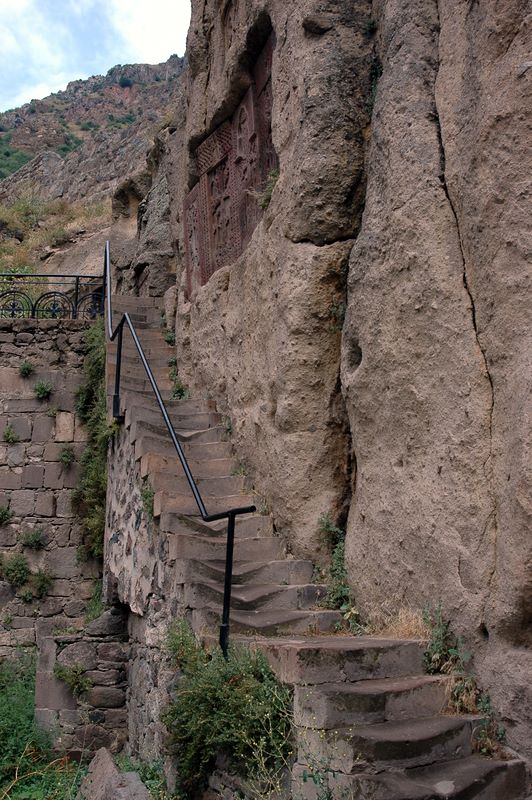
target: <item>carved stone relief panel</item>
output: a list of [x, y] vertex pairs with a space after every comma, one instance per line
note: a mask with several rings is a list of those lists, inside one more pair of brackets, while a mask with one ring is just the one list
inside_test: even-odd
[[279, 165], [272, 141], [271, 124], [272, 91], [271, 68], [275, 40], [273, 32], [256, 62], [253, 72], [253, 81], [231, 119], [220, 126], [196, 148], [194, 153], [199, 180], [186, 197], [184, 210], [185, 230], [185, 254], [187, 274], [187, 285], [189, 297], [198, 286], [205, 284], [216, 270], [238, 258], [248, 243], [262, 213], [257, 201], [257, 193], [261, 191], [270, 172]]

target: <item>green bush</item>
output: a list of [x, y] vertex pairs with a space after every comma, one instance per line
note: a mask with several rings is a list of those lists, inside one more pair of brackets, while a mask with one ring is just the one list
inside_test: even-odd
[[134, 81], [130, 78], [123, 75], [122, 75], [119, 80], [118, 82], [120, 87], [123, 88], [128, 88], [132, 86]]
[[29, 360], [25, 360], [21, 362], [19, 369], [19, 373], [22, 378], [27, 378], [31, 376], [35, 371], [35, 367]]
[[0, 142], [0, 180], [15, 172], [26, 163], [31, 160], [33, 156], [19, 149], [11, 147], [8, 143], [6, 146], [5, 140]]
[[49, 381], [41, 380], [36, 383], [34, 388], [34, 392], [37, 399], [42, 402], [48, 399], [51, 395], [53, 391], [53, 387]]
[[31, 582], [35, 596], [39, 599], [44, 598], [51, 586], [53, 580], [51, 575], [47, 572], [43, 570], [38, 570], [35, 574], [31, 576]]
[[109, 441], [113, 433], [113, 427], [108, 425], [105, 386], [105, 332], [103, 319], [92, 325], [85, 333], [87, 351], [84, 361], [84, 382], [78, 391], [76, 397], [76, 410], [88, 433], [88, 442], [80, 462], [80, 480], [74, 496], [75, 509], [82, 520], [86, 556], [99, 557], [103, 556], [103, 541], [105, 526], [105, 510], [107, 479], [107, 451]]
[[18, 553], [3, 560], [1, 567], [1, 572], [3, 577], [14, 589], [18, 589], [26, 583], [30, 575], [30, 570], [27, 560], [24, 555]]
[[277, 783], [290, 758], [292, 729], [291, 709], [292, 705], [290, 690], [278, 683], [263, 655], [243, 648], [232, 647], [227, 661], [218, 649], [208, 652], [198, 645], [189, 626], [182, 620], [170, 631], [169, 648], [182, 672], [173, 700], [164, 717], [177, 758], [179, 788], [185, 797], [192, 797], [205, 784], [219, 754], [224, 755], [231, 770], [248, 780], [266, 787]]
[[63, 466], [68, 470], [75, 460], [75, 453], [73, 447], [67, 445], [60, 450], [59, 459]]
[[68, 685], [75, 697], [80, 697], [90, 689], [93, 685], [91, 680], [85, 677], [86, 668], [80, 664], [75, 664], [71, 666], [66, 666], [56, 663], [54, 667], [54, 677]]
[[4, 660], [0, 665], [0, 796], [6, 800], [70, 800], [77, 796], [79, 785], [86, 771], [85, 767], [76, 764], [56, 752], [52, 752], [48, 737], [35, 726], [34, 719], [35, 663], [29, 655], [21, 653], [16, 659]]
[[47, 540], [45, 534], [42, 528], [38, 527], [25, 532], [21, 535], [20, 540], [22, 546], [34, 550], [40, 550], [46, 548]]
[[3, 435], [3, 441], [8, 444], [14, 444], [19, 442], [19, 438], [11, 424], [9, 424], [4, 428]]
[[5, 525], [10, 522], [13, 516], [13, 512], [6, 506], [0, 506], [0, 526]]

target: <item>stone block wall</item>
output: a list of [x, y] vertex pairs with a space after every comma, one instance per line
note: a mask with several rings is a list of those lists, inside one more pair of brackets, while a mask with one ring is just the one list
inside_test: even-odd
[[[87, 755], [105, 746], [114, 753], [121, 750], [127, 738], [126, 689], [129, 654], [126, 614], [120, 608], [111, 608], [87, 625], [82, 632], [43, 637], [40, 641], [36, 684], [35, 711], [37, 722], [51, 733], [56, 747], [72, 754]], [[58, 665], [63, 671], [63, 676], [77, 671], [83, 683], [79, 687], [86, 689], [77, 696], [67, 681], [58, 678], [56, 674]]]
[[[0, 556], [5, 566], [14, 556], [22, 554], [34, 576], [40, 570], [52, 580], [43, 597], [36, 597], [34, 578], [15, 589], [5, 578], [0, 580], [0, 657], [7, 655], [16, 647], [34, 645], [39, 637], [58, 629], [78, 630], [82, 626], [85, 607], [94, 591], [94, 581], [100, 572], [97, 563], [79, 563], [78, 549], [82, 541], [81, 526], [72, 509], [72, 496], [78, 481], [79, 461], [84, 449], [86, 434], [75, 413], [75, 392], [81, 382], [84, 350], [83, 332], [87, 325], [84, 321], [23, 319], [19, 320], [0, 320], [0, 507], [8, 510], [12, 517], [0, 527]], [[48, 381], [53, 388], [49, 399], [40, 402], [35, 395], [35, 385], [40, 381]], [[33, 374], [23, 379], [18, 371], [23, 361], [30, 362], [34, 368]], [[60, 459], [66, 449], [72, 452], [75, 461], [66, 467]], [[42, 545], [36, 548], [25, 545], [31, 537], [40, 539]]]

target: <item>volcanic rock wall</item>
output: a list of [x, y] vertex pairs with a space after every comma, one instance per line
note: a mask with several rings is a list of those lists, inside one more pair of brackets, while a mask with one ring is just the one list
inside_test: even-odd
[[[526, 268], [528, 222], [525, 207], [531, 63], [525, 49], [530, 21], [520, 0], [503, 3], [424, 0], [305, 2], [193, 1], [185, 123], [178, 121], [159, 137], [155, 174], [164, 177], [169, 202], [141, 204], [140, 220], [150, 211], [152, 232], [162, 220], [175, 248], [177, 276], [177, 351], [180, 377], [196, 393], [208, 393], [231, 418], [233, 435], [242, 458], [294, 552], [324, 561], [327, 547], [318, 530], [318, 517], [326, 512], [347, 520], [347, 561], [358, 608], [368, 617], [406, 605], [420, 608], [440, 600], [454, 630], [465, 635], [475, 654], [474, 669], [504, 718], [511, 744], [528, 754], [531, 590], [528, 488], [530, 353]], [[231, 170], [219, 169], [228, 153], [239, 170], [240, 110], [269, 37], [276, 37], [271, 68], [271, 135], [280, 170], [269, 203], [264, 201], [264, 185], [249, 183], [249, 192], [265, 208], [244, 251], [231, 253], [227, 238], [248, 224], [223, 210], [238, 207]], [[199, 211], [212, 217], [200, 238], [191, 237], [191, 196], [201, 180], [201, 159], [207, 149], [214, 166]], [[156, 234], [133, 257], [142, 265], [142, 251], [157, 252]], [[133, 274], [123, 283], [140, 291]], [[138, 202], [128, 219], [132, 230]]]

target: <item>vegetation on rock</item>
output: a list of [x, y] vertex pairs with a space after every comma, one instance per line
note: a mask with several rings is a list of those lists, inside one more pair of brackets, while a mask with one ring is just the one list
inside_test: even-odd
[[178, 779], [181, 798], [191, 798], [205, 783], [214, 766], [218, 755], [224, 755], [230, 770], [256, 786], [262, 786], [266, 797], [270, 787], [278, 784], [279, 776], [287, 766], [292, 747], [291, 690], [279, 684], [263, 655], [233, 646], [226, 661], [219, 649], [208, 652], [198, 644], [191, 629], [185, 621], [180, 621], [171, 630], [168, 642], [170, 651], [181, 673], [171, 704], [164, 716], [177, 757]]
[[103, 538], [105, 526], [105, 510], [107, 479], [107, 454], [108, 444], [114, 429], [107, 423], [105, 384], [105, 331], [103, 321], [98, 321], [85, 332], [85, 339], [87, 350], [84, 361], [84, 382], [76, 394], [76, 410], [88, 433], [88, 442], [81, 459], [81, 471], [79, 484], [74, 496], [74, 505], [81, 518], [84, 531], [84, 545], [85, 555], [100, 558], [103, 554]]

